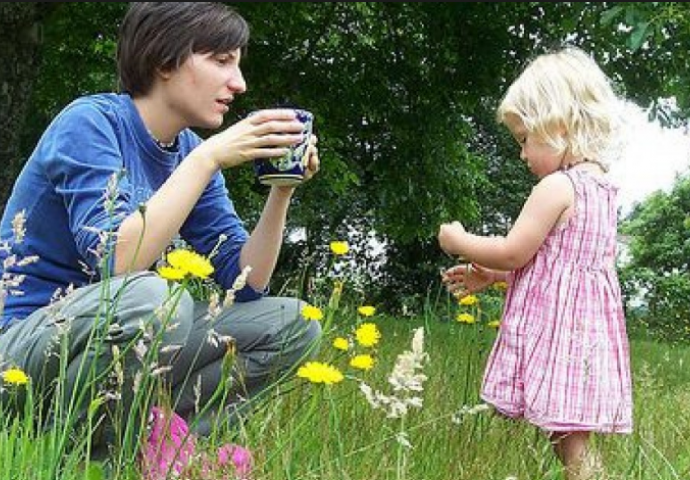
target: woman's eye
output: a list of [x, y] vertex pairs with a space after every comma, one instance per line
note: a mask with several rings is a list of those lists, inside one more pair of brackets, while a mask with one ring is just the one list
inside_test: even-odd
[[214, 57], [216, 62], [219, 64], [224, 65], [230, 64], [236, 61], [237, 56], [232, 54], [216, 54]]

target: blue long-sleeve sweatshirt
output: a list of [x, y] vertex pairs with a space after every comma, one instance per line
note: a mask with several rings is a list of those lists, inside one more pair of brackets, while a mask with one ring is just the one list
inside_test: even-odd
[[[201, 138], [188, 128], [177, 136], [176, 148], [170, 151], [160, 148], [149, 134], [130, 97], [125, 94], [106, 93], [82, 97], [69, 104], [49, 125], [17, 179], [0, 223], [0, 239], [5, 242], [0, 250], [0, 272], [6, 280], [24, 276], [17, 288], [5, 286], [6, 296], [0, 326], [23, 319], [37, 309], [48, 305], [55, 294], [71, 286], [77, 288], [100, 280], [106, 272], [101, 267], [112, 269], [114, 254], [100, 251], [106, 245], [104, 233], [117, 231], [123, 219], [139, 208], [163, 183], [187, 154], [201, 142]], [[226, 237], [213, 257], [214, 279], [224, 288], [229, 288], [240, 272], [239, 254], [248, 234], [229, 197], [222, 174], [218, 172], [206, 188], [180, 230], [180, 237], [202, 256], [209, 254], [222, 236]], [[248, 285], [235, 295], [238, 302], [260, 298], [266, 291], [256, 291]], [[22, 215], [25, 219], [25, 237], [15, 240], [12, 222]], [[35, 262], [17, 262], [32, 256], [39, 257]], [[5, 263], [15, 264], [11, 268], [3, 269]], [[11, 254], [15, 261], [6, 261]], [[114, 178], [120, 179], [112, 188]]]

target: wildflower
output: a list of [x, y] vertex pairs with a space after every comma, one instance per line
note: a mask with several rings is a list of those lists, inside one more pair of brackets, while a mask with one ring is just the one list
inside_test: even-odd
[[297, 376], [308, 380], [313, 383], [335, 384], [341, 382], [344, 378], [343, 374], [336, 368], [326, 363], [318, 362], [312, 361], [314, 362], [307, 362], [298, 369]]
[[497, 289], [502, 290], [506, 290], [508, 285], [507, 286], [507, 282], [501, 281], [497, 282], [496, 282], [492, 285]]
[[375, 307], [367, 305], [363, 306], [358, 307], [358, 313], [363, 316], [366, 317], [370, 317], [374, 315], [376, 311]]
[[478, 302], [478, 298], [474, 295], [467, 295], [458, 300], [460, 305], [466, 306], [469, 306], [474, 305]]
[[1, 373], [3, 382], [8, 384], [15, 385], [24, 385], [28, 383], [29, 379], [28, 375], [22, 370], [18, 368], [11, 368]]
[[301, 314], [306, 320], [319, 321], [323, 318], [323, 313], [320, 308], [310, 305], [305, 305], [302, 309]]
[[158, 273], [163, 279], [174, 281], [178, 281], [184, 279], [186, 275], [184, 271], [168, 266], [163, 266], [158, 269]]
[[474, 316], [468, 313], [461, 313], [457, 315], [456, 320], [458, 323], [472, 324], [476, 322], [476, 320]]
[[338, 337], [336, 338], [335, 338], [332, 344], [334, 348], [338, 349], [339, 350], [346, 351], [350, 348], [349, 342], [348, 340], [342, 337]]
[[338, 256], [347, 254], [349, 251], [349, 246], [347, 242], [343, 241], [332, 241], [330, 244], [330, 248], [333, 253], [333, 254], [338, 255]]
[[359, 344], [365, 347], [371, 347], [377, 344], [381, 336], [380, 332], [376, 324], [372, 323], [363, 323], [356, 329], [355, 334], [357, 340]]
[[177, 281], [182, 280], [188, 276], [206, 279], [213, 273], [214, 269], [209, 260], [203, 256], [184, 248], [179, 248], [167, 254], [166, 258], [168, 265], [158, 268], [158, 272], [161, 277], [168, 280]]
[[492, 328], [499, 328], [500, 324], [500, 320], [493, 320], [489, 322], [486, 325]]
[[167, 258], [169, 265], [195, 277], [206, 279], [213, 273], [214, 269], [209, 260], [201, 255], [188, 249], [181, 248], [168, 253]]
[[357, 355], [351, 359], [349, 363], [351, 367], [363, 370], [370, 370], [374, 365], [374, 360], [372, 356], [367, 354], [360, 354], [362, 355]]

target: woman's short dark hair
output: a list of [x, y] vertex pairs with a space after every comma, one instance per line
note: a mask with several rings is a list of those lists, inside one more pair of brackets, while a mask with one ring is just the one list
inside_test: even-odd
[[117, 61], [120, 90], [134, 96], [146, 95], [152, 87], [157, 70], [169, 71], [178, 68], [192, 53], [227, 52], [238, 49], [245, 49], [249, 38], [249, 26], [241, 15], [225, 4], [216, 2], [132, 2], [121, 24], [117, 49]]

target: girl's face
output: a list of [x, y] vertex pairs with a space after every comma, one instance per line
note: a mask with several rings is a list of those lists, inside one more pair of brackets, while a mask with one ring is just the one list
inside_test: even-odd
[[523, 123], [519, 118], [511, 116], [506, 122], [509, 129], [520, 146], [520, 158], [527, 163], [527, 165], [532, 173], [540, 179], [560, 169], [562, 166], [564, 158], [564, 153], [559, 152], [536, 135], [526, 129]]
[[230, 103], [234, 100], [235, 96], [246, 91], [246, 83], [240, 68], [241, 50], [237, 49], [232, 51], [223, 53], [194, 53], [178, 69], [168, 73], [166, 81], [167, 101], [169, 106], [180, 115], [180, 119], [184, 126], [212, 129], [222, 126], [224, 115], [228, 112]]

